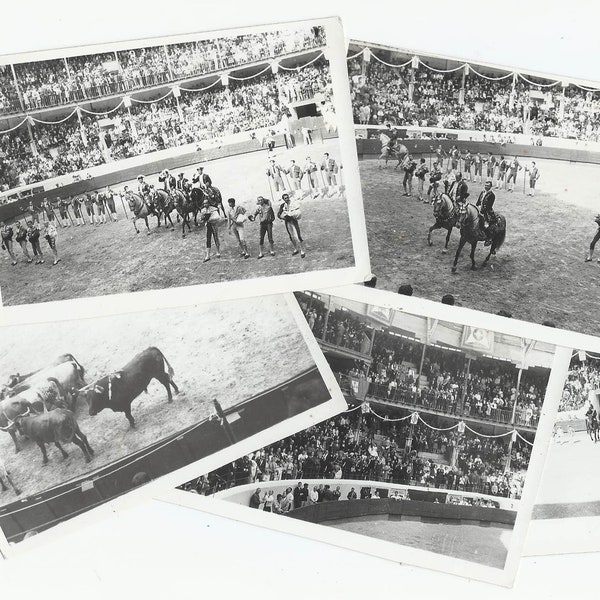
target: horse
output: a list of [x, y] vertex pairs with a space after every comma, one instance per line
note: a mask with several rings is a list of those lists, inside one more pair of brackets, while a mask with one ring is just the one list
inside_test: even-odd
[[[456, 274], [458, 260], [465, 244], [470, 242], [471, 246], [470, 258], [471, 260], [471, 270], [476, 270], [475, 259], [475, 250], [479, 241], [483, 241], [487, 239], [480, 226], [479, 210], [472, 204], [468, 203], [460, 208], [457, 224], [460, 230], [460, 241], [456, 252], [452, 269], [452, 273]], [[483, 267], [487, 264], [491, 256], [496, 254], [503, 244], [506, 236], [506, 220], [501, 214], [496, 213], [495, 223], [491, 227], [491, 241], [489, 253], [482, 264]]]
[[140, 195], [130, 191], [127, 198], [129, 207], [133, 215], [132, 219], [136, 233], [140, 233], [136, 223], [138, 219], [143, 219], [146, 226], [148, 235], [151, 233], [149, 228], [148, 217], [150, 214], [156, 215], [155, 207], [151, 204], [147, 204], [145, 200]]
[[202, 191], [198, 188], [193, 188], [189, 194], [180, 190], [174, 190], [173, 194], [175, 201], [175, 207], [182, 220], [182, 238], [185, 238], [185, 228], [187, 224], [187, 228], [191, 233], [191, 227], [189, 221], [189, 215], [193, 213], [195, 225], [198, 226], [197, 217], [202, 205]]
[[227, 217], [224, 206], [221, 193], [219, 189], [213, 186], [208, 186], [203, 192], [204, 196], [204, 200], [208, 200], [209, 205], [216, 208], [222, 212], [223, 217]]
[[600, 427], [600, 423], [599, 423], [595, 413], [586, 415], [586, 429], [589, 436], [591, 440], [595, 443], [599, 441], [600, 437], [599, 431]]
[[433, 213], [436, 220], [434, 224], [429, 228], [427, 240], [429, 247], [433, 245], [431, 238], [432, 232], [438, 229], [446, 229], [447, 231], [445, 246], [442, 250], [442, 253], [447, 253], [449, 241], [451, 236], [452, 230], [457, 224], [459, 213], [455, 204], [448, 194], [444, 192], [435, 196], [433, 200]]
[[[155, 205], [158, 218], [158, 226], [160, 227], [161, 216], [164, 215], [165, 227], [167, 227], [167, 219], [171, 226], [171, 230], [174, 231], [174, 225], [170, 215], [173, 210], [175, 210], [175, 202], [172, 195], [161, 189], [154, 189], [150, 198], [150, 199]], [[146, 200], [148, 200], [148, 196], [146, 196]]]

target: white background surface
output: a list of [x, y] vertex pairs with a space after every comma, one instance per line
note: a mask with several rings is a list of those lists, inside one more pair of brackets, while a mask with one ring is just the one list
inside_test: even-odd
[[[0, 565], [0, 584], [4, 597], [68, 598], [73, 597], [177, 597], [304, 598], [454, 597], [469, 598], [566, 598], [596, 590], [598, 554], [523, 559], [515, 588], [507, 590], [412, 567], [407, 567], [345, 550], [153, 501], [136, 509], [129, 510]], [[0, 54], [163, 35], [320, 16], [341, 15], [348, 37], [560, 74], [600, 80], [598, 11], [591, 2], [497, 2], [479, 1], [379, 2], [375, 3], [307, 0], [301, 3], [265, 1], [258, 3], [236, 0], [213, 2], [128, 2], [112, 0], [96, 3], [34, 0], [30, 2], [3, 2]]]

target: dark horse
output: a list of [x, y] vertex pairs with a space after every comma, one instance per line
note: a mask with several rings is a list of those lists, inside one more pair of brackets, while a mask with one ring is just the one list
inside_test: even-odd
[[[479, 210], [473, 205], [469, 203], [460, 209], [458, 219], [457, 225], [460, 229], [460, 240], [452, 268], [452, 273], [456, 275], [458, 260], [465, 244], [470, 242], [471, 246], [470, 259], [471, 257], [471, 270], [476, 270], [475, 259], [475, 252], [478, 242], [487, 239], [480, 226]], [[497, 212], [494, 224], [490, 226], [491, 239], [490, 250], [482, 265], [485, 266], [489, 260], [504, 243], [506, 234], [506, 221], [504, 217]]]
[[[202, 205], [202, 199], [201, 190], [197, 190], [201, 193], [199, 196], [194, 188], [190, 194], [186, 191], [176, 190], [173, 193], [175, 200], [175, 207], [182, 220], [182, 237], [185, 238], [185, 229], [187, 225], [189, 231], [191, 231], [190, 220], [189, 216], [193, 214], [195, 225], [198, 226], [197, 217]], [[198, 200], [200, 197], [200, 203]]]
[[600, 425], [597, 418], [595, 414], [590, 414], [586, 416], [586, 429], [589, 436], [591, 440], [595, 443], [599, 441], [599, 433]]
[[161, 189], [154, 189], [150, 194], [146, 195], [145, 199], [153, 204], [158, 218], [158, 226], [160, 227], [161, 216], [164, 215], [165, 227], [167, 227], [167, 220], [171, 226], [171, 230], [174, 230], [174, 225], [170, 215], [173, 210], [175, 210], [175, 202], [172, 195]]
[[136, 223], [138, 219], [143, 219], [147, 229], [147, 234], [150, 234], [148, 219], [148, 216], [152, 214], [160, 217], [156, 212], [154, 205], [147, 203], [139, 194], [130, 191], [127, 198], [129, 207], [133, 215], [132, 219], [136, 233], [140, 233]]
[[429, 229], [427, 238], [429, 246], [433, 244], [431, 237], [432, 232], [438, 229], [447, 229], [446, 239], [444, 248], [442, 249], [442, 253], [447, 253], [449, 241], [451, 236], [452, 230], [457, 224], [459, 213], [456, 206], [450, 197], [445, 193], [441, 193], [434, 197], [433, 202], [433, 213], [436, 220], [434, 224]]

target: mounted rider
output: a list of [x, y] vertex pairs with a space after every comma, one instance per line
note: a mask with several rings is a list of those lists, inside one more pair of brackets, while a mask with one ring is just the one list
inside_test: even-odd
[[457, 172], [455, 175], [455, 180], [451, 184], [447, 186], [446, 192], [455, 203], [459, 209], [465, 205], [469, 195], [467, 183], [463, 180], [461, 172]]
[[143, 175], [138, 175], [137, 179], [138, 185], [137, 189], [138, 193], [142, 198], [147, 194], [148, 194], [150, 190], [150, 186], [149, 185], [145, 180]]
[[480, 227], [486, 237], [484, 245], [490, 245], [493, 231], [493, 227], [496, 221], [496, 216], [493, 208], [495, 200], [495, 195], [492, 189], [492, 181], [488, 179], [485, 184], [484, 189], [480, 194], [476, 204], [479, 209], [480, 215]]
[[158, 181], [161, 188], [171, 196], [173, 191], [177, 188], [177, 182], [174, 176], [169, 173], [168, 169], [164, 169], [158, 176]]

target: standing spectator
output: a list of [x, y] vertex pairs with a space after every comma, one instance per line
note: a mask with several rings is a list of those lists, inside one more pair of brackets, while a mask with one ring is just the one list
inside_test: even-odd
[[76, 226], [82, 226], [85, 224], [81, 208], [82, 201], [79, 197], [75, 197], [72, 201], [72, 205], [75, 218], [76, 222]]
[[320, 168], [324, 175], [325, 179], [325, 183], [324, 196], [329, 188], [330, 186], [333, 192], [335, 192], [337, 187], [337, 173], [339, 172], [339, 168], [335, 160], [330, 157], [329, 153], [324, 153], [324, 159], [321, 164]]
[[32, 246], [33, 253], [36, 258], [35, 264], [41, 264], [45, 263], [39, 240], [40, 234], [39, 224], [34, 222], [30, 220], [27, 222], [28, 228], [28, 239]]
[[286, 192], [282, 197], [282, 201], [278, 213], [278, 218], [284, 220], [289, 237], [294, 247], [293, 255], [297, 255], [299, 251], [302, 259], [306, 256], [304, 242], [300, 231], [299, 220], [301, 217], [300, 203], [297, 199], [291, 200], [289, 195]]
[[236, 206], [236, 202], [235, 198], [229, 198], [228, 201], [229, 208], [228, 215], [228, 231], [230, 235], [233, 229], [233, 231], [240, 247], [240, 254], [244, 259], [248, 259], [250, 257], [245, 238], [244, 224], [247, 218], [245, 209], [241, 206]]
[[108, 211], [110, 217], [114, 222], [118, 221], [117, 212], [116, 214], [115, 197], [114, 199], [115, 194], [109, 185], [107, 186], [105, 194], [106, 202], [106, 207]]
[[44, 236], [47, 241], [50, 248], [54, 256], [54, 260], [53, 265], [57, 264], [62, 260], [58, 257], [56, 240], [57, 238], [57, 232], [55, 224], [52, 222], [48, 222], [45, 226]]
[[11, 259], [11, 263], [13, 266], [17, 264], [17, 261], [13, 251], [13, 231], [12, 227], [7, 226], [4, 222], [0, 222], [0, 227], [1, 247], [7, 251]]
[[296, 161], [292, 159], [290, 162], [290, 166], [287, 171], [290, 176], [292, 184], [292, 191], [301, 190], [301, 183], [303, 176], [303, 171], [301, 167], [294, 162]]
[[409, 153], [407, 155], [403, 164], [404, 174], [403, 183], [402, 183], [404, 191], [403, 196], [410, 197], [412, 196], [412, 181], [415, 170], [417, 166], [416, 162]]
[[415, 173], [418, 180], [418, 199], [424, 202], [423, 194], [424, 190], [425, 178], [429, 170], [426, 164], [425, 158], [421, 158], [420, 163]]
[[273, 209], [269, 200], [259, 195], [257, 202], [258, 206], [254, 214], [249, 216], [249, 218], [253, 222], [258, 215], [260, 218], [259, 223], [260, 227], [259, 252], [258, 259], [262, 259], [264, 256], [264, 239], [267, 235], [270, 248], [270, 255], [275, 256], [272, 230], [275, 217]]
[[500, 189], [500, 187], [504, 187], [505, 181], [506, 173], [508, 169], [508, 164], [504, 157], [505, 156], [501, 156], [498, 165], [498, 172], [496, 184], [496, 189]]
[[220, 243], [218, 233], [219, 215], [218, 208], [210, 205], [207, 199], [206, 201], [205, 199], [201, 213], [201, 218], [206, 222], [206, 248], [204, 262], [208, 262], [210, 259], [212, 240], [214, 240], [216, 249], [216, 257], [220, 259]]
[[250, 508], [259, 509], [261, 502], [260, 494], [261, 490], [260, 488], [257, 488], [255, 492], [252, 495], [249, 502], [249, 506]]
[[267, 176], [272, 179], [275, 187], [275, 192], [285, 191], [285, 186], [281, 174], [287, 172], [284, 168], [277, 164], [275, 160], [271, 158], [270, 165], [266, 172]]
[[27, 248], [27, 230], [19, 220], [16, 225], [17, 229], [15, 239], [20, 245], [23, 253], [27, 260], [27, 264], [28, 263], [34, 262]]
[[529, 191], [527, 195], [533, 197], [535, 193], [535, 189], [536, 183], [540, 176], [539, 171], [536, 165], [535, 161], [532, 161], [530, 168], [526, 168], [526, 173], [529, 172]]
[[515, 156], [511, 162], [509, 166], [509, 172], [507, 180], [507, 186], [509, 192], [513, 192], [518, 172], [522, 169], [517, 157]]

